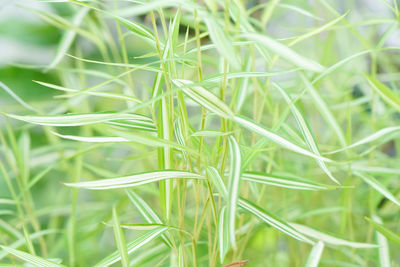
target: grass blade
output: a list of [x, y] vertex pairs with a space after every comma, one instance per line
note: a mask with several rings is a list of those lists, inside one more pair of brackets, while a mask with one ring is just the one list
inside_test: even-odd
[[290, 223], [291, 226], [299, 232], [305, 235], [324, 242], [324, 243], [336, 246], [346, 246], [354, 248], [374, 248], [378, 247], [374, 244], [364, 243], [353, 242], [339, 238], [333, 236], [316, 230], [306, 226], [294, 223]]
[[209, 16], [204, 18], [210, 37], [212, 41], [215, 45], [219, 53], [229, 62], [231, 66], [237, 69], [239, 68], [240, 64], [233, 47], [231, 44], [232, 42], [225, 33], [222, 29], [220, 25], [218, 23], [213, 17]]
[[213, 167], [208, 167], [206, 170], [208, 176], [217, 189], [219, 193], [224, 197], [222, 198], [227, 198], [228, 196], [228, 192], [224, 183], [217, 169]]
[[394, 126], [392, 127], [388, 127], [380, 130], [375, 133], [360, 140], [350, 145], [337, 150], [326, 153], [324, 154], [332, 154], [344, 151], [365, 144], [372, 142], [376, 140], [381, 140], [385, 137], [389, 135], [397, 132], [400, 131], [400, 126]]
[[0, 80], [0, 88], [1, 88], [13, 98], [13, 99], [26, 108], [34, 112], [38, 113], [38, 110], [33, 107], [24, 101], [17, 95], [7, 86], [2, 82]]
[[296, 229], [287, 223], [262, 209], [249, 201], [241, 198], [239, 201], [239, 205], [240, 207], [254, 215], [262, 221], [284, 233], [300, 241], [308, 243], [313, 244], [314, 242], [310, 240], [301, 233]]
[[331, 160], [321, 156], [313, 153], [294, 144], [281, 137], [273, 132], [268, 130], [261, 125], [243, 116], [237, 115], [234, 117], [234, 121], [243, 127], [262, 136], [283, 147], [294, 152], [301, 154], [323, 161], [328, 162], [332, 162]]
[[[147, 244], [156, 238], [167, 230], [167, 228], [165, 227], [160, 227], [160, 228], [149, 231], [135, 239], [135, 240], [129, 243], [128, 242], [127, 248], [128, 254], [130, 254]], [[104, 267], [112, 265], [112, 264], [120, 261], [121, 259], [120, 255], [118, 251], [115, 252], [111, 254], [100, 262], [95, 265], [97, 267]]]
[[[49, 70], [53, 68], [60, 62], [71, 46], [76, 36], [76, 31], [72, 29], [65, 32], [59, 45], [57, 49], [57, 53], [53, 60], [49, 65], [46, 70]], [[72, 23], [74, 27], [78, 27], [82, 22], [89, 10], [88, 8], [84, 7], [83, 6], [76, 14], [73, 19]]]
[[286, 177], [275, 175], [258, 172], [246, 172], [242, 174], [242, 180], [250, 182], [265, 184], [273, 186], [281, 187], [286, 188], [298, 190], [325, 190], [329, 188], [321, 184], [318, 184], [308, 180], [302, 178], [302, 179], [290, 177]]
[[164, 170], [162, 171], [145, 172], [132, 175], [114, 178], [109, 179], [105, 179], [87, 182], [71, 183], [65, 183], [66, 186], [88, 189], [93, 190], [101, 190], [133, 187], [145, 184], [164, 180], [181, 178], [182, 179], [205, 179], [197, 174], [192, 173], [183, 171], [169, 170]]
[[8, 247], [4, 246], [0, 246], [2, 249], [9, 253], [26, 262], [32, 264], [36, 266], [47, 267], [61, 267], [65, 265], [57, 264], [55, 263], [37, 256], [32, 255], [25, 252]]
[[[388, 242], [385, 236], [378, 231], [376, 231], [376, 233], [377, 243], [379, 247], [378, 249], [379, 257], [379, 261], [380, 267], [390, 267], [392, 266], [390, 260], [389, 247]], [[373, 216], [373, 221], [377, 224], [381, 224], [382, 220], [377, 216]]]
[[359, 172], [354, 172], [355, 175], [361, 178], [365, 182], [372, 187], [377, 191], [397, 205], [400, 206], [400, 201], [382, 184], [373, 177], [366, 174], [363, 174]]
[[230, 164], [230, 169], [228, 191], [228, 202], [229, 204], [227, 212], [227, 216], [228, 222], [227, 220], [229, 235], [229, 239], [231, 243], [232, 247], [236, 247], [235, 234], [235, 225], [236, 209], [237, 203], [240, 193], [241, 168], [241, 157], [240, 150], [239, 146], [234, 137], [229, 137]]
[[305, 265], [305, 267], [318, 267], [322, 254], [324, 248], [324, 244], [322, 241], [318, 241], [314, 246], [309, 256]]
[[367, 74], [365, 74], [365, 78], [366, 77], [368, 82], [374, 91], [380, 95], [384, 101], [394, 108], [398, 111], [400, 111], [400, 96], [393, 92], [393, 90], [388, 87], [375, 78]]
[[333, 130], [336, 134], [338, 138], [340, 143], [343, 147], [346, 146], [346, 143], [343, 131], [339, 125], [339, 124], [329, 109], [328, 105], [326, 103], [318, 93], [312, 84], [302, 75], [301, 76], [302, 80], [306, 87], [306, 89], [312, 98], [317, 108], [328, 124]]
[[223, 263], [226, 254], [229, 248], [229, 235], [228, 231], [229, 231], [228, 227], [226, 225], [226, 217], [227, 213], [226, 210], [226, 206], [224, 206], [221, 210], [219, 215], [218, 226], [218, 241], [219, 247], [220, 263]]
[[113, 208], [112, 212], [113, 222], [114, 236], [118, 249], [121, 259], [122, 266], [124, 267], [128, 267], [129, 265], [129, 261], [126, 244], [124, 234], [121, 228], [118, 217], [115, 206]]
[[[287, 103], [288, 103], [291, 110], [295, 118], [303, 136], [310, 150], [315, 154], [320, 156], [321, 155], [317, 144], [315, 141], [307, 122], [306, 121], [301, 113], [286, 93], [281, 87], [274, 83], [273, 82], [274, 85], [282, 95]], [[318, 164], [331, 180], [338, 184], [340, 184], [333, 176], [330, 171], [322, 160], [317, 159]]]
[[176, 79], [172, 81], [178, 87], [182, 88], [185, 93], [196, 102], [207, 109], [213, 112], [222, 117], [227, 118], [232, 118], [233, 114], [229, 107], [221, 100], [212, 93], [202, 87], [198, 86], [192, 86], [193, 82], [186, 80], [180, 80]]
[[395, 244], [400, 245], [400, 234], [394, 232], [383, 225], [382, 222], [378, 222], [369, 218], [366, 218], [367, 221], [372, 224], [372, 225], [375, 229], [377, 231], [387, 238], [390, 241]]
[[140, 129], [145, 129], [154, 131], [155, 129], [153, 121], [147, 117], [141, 115], [135, 114], [111, 113], [80, 113], [78, 114], [66, 114], [62, 115], [42, 116], [23, 116], [11, 114], [5, 114], [8, 116], [15, 119], [24, 121], [30, 123], [39, 125], [56, 126], [60, 126], [64, 127], [75, 126], [87, 125], [99, 123], [106, 122], [112, 123], [117, 125], [121, 125], [121, 124], [139, 128]]
[[241, 36], [249, 40], [255, 41], [265, 47], [272, 52], [287, 60], [289, 62], [303, 69], [315, 72], [322, 72], [326, 69], [323, 66], [316, 62], [302, 56], [293, 50], [273, 39], [264, 35], [259, 34], [255, 33], [246, 33]]
[[[163, 224], [163, 223], [160, 218], [152, 208], [141, 198], [135, 193], [131, 190], [126, 190], [126, 192], [129, 198], [133, 204], [138, 210], [144, 219], [150, 224], [159, 224], [159, 225]], [[161, 236], [162, 238], [169, 247], [172, 247], [172, 243], [170, 238], [167, 235], [163, 234]]]

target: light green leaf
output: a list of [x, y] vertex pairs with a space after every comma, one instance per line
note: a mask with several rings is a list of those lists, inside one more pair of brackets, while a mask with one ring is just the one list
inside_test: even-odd
[[[63, 57], [68, 51], [74, 40], [76, 36], [76, 30], [72, 29], [65, 32], [59, 45], [57, 49], [57, 51], [56, 55], [53, 60], [49, 65], [47, 68], [48, 70], [53, 68], [61, 61]], [[89, 10], [88, 8], [84, 7], [83, 7], [76, 13], [73, 19], [72, 23], [74, 27], [78, 27], [80, 25], [87, 14]]]
[[218, 222], [218, 240], [219, 248], [220, 262], [223, 263], [226, 254], [229, 248], [229, 235], [228, 231], [229, 231], [228, 227], [226, 225], [226, 214], [227, 216], [226, 210], [226, 206], [223, 206], [220, 212]]
[[184, 93], [186, 94], [196, 102], [202, 106], [222, 117], [229, 118], [233, 116], [233, 114], [228, 105], [221, 100], [212, 93], [202, 87], [193, 85], [193, 81], [175, 79], [175, 80], [171, 81], [177, 86], [183, 89]]
[[246, 172], [242, 174], [242, 180], [250, 182], [265, 184], [273, 186], [299, 190], [323, 190], [328, 189], [328, 187], [308, 180], [290, 177], [286, 177], [275, 175], [257, 172]]
[[324, 248], [324, 244], [322, 241], [318, 241], [313, 247], [313, 248], [309, 256], [305, 265], [305, 267], [318, 267], [321, 257]]
[[[273, 84], [278, 90], [282, 95], [285, 100], [288, 104], [295, 118], [303, 136], [310, 150], [315, 154], [319, 156], [321, 156], [317, 143], [315, 141], [307, 122], [306, 121], [301, 113], [283, 89], [275, 83], [273, 83]], [[322, 160], [317, 159], [318, 164], [331, 180], [338, 184], [340, 183], [335, 179], [330, 171]]]
[[213, 167], [209, 166], [206, 170], [208, 176], [217, 189], [220, 194], [225, 198], [229, 197], [228, 196], [228, 192], [224, 183], [217, 169]]
[[336, 119], [333, 115], [328, 106], [311, 83], [303, 76], [305, 75], [301, 75], [302, 80], [306, 87], [306, 89], [312, 98], [317, 108], [328, 124], [333, 130], [337, 136], [342, 146], [346, 146], [346, 143], [343, 131]]
[[230, 159], [230, 168], [228, 190], [228, 203], [229, 203], [227, 211], [227, 219], [229, 237], [232, 247], [236, 247], [235, 234], [235, 222], [237, 202], [240, 194], [241, 167], [241, 157], [240, 150], [239, 146], [234, 137], [230, 136], [228, 141], [229, 145]]
[[65, 265], [63, 265], [54, 263], [54, 262], [44, 259], [40, 257], [29, 254], [25, 252], [8, 247], [4, 246], [0, 246], [2, 249], [11, 254], [24, 261], [39, 267], [61, 267]]
[[[126, 190], [126, 192], [129, 198], [133, 204], [138, 210], [142, 216], [148, 223], [162, 225], [163, 223], [160, 218], [156, 213], [141, 197], [131, 190]], [[169, 247], [172, 247], [172, 244], [171, 240], [166, 234], [162, 234], [161, 236], [162, 238]]]
[[[135, 240], [129, 243], [128, 243], [127, 247], [128, 255], [132, 253], [143, 246], [147, 244], [156, 238], [167, 230], [167, 228], [165, 227], [160, 227], [160, 228], [149, 231], [135, 239]], [[120, 261], [121, 259], [120, 255], [118, 251], [116, 251], [108, 256], [100, 262], [95, 265], [97, 267], [104, 267], [112, 265], [112, 264]]]
[[[385, 236], [378, 231], [376, 231], [376, 233], [377, 243], [379, 247], [378, 249], [379, 257], [379, 261], [380, 267], [391, 267], [390, 255], [388, 242]], [[382, 225], [382, 220], [376, 215], [372, 217], [373, 221], [376, 225]], [[373, 225], [376, 230], [378, 229]]]
[[129, 260], [124, 234], [121, 228], [118, 217], [115, 206], [112, 211], [113, 222], [114, 236], [118, 249], [121, 259], [122, 266], [124, 267], [128, 267], [129, 265]]
[[383, 225], [382, 222], [377, 222], [368, 218], [366, 218], [367, 221], [372, 224], [372, 225], [375, 229], [377, 231], [387, 238], [387, 239], [395, 244], [400, 245], [400, 234], [394, 232]]
[[359, 172], [354, 172], [355, 175], [359, 177], [372, 187], [377, 191], [397, 205], [400, 206], [400, 202], [386, 187], [373, 177], [366, 174], [363, 174]]
[[226, 33], [219, 24], [212, 16], [209, 16], [204, 18], [210, 37], [212, 41], [215, 45], [218, 51], [229, 63], [233, 67], [237, 69], [240, 65], [240, 63], [236, 53], [235, 52], [233, 46], [231, 45], [232, 41]]
[[332, 162], [332, 160], [326, 158], [311, 152], [300, 147], [290, 142], [278, 135], [268, 130], [259, 124], [243, 116], [237, 115], [234, 117], [234, 121], [243, 127], [262, 136], [287, 149], [297, 153], [301, 154], [323, 161], [328, 162]]
[[380, 130], [375, 133], [360, 140], [350, 145], [337, 150], [326, 153], [327, 154], [331, 154], [336, 153], [350, 149], [358, 146], [372, 142], [376, 140], [381, 140], [387, 136], [389, 135], [400, 131], [400, 126], [395, 126], [391, 127], [388, 127]]
[[5, 114], [8, 116], [15, 119], [20, 120], [34, 124], [42, 125], [67, 127], [70, 126], [77, 126], [86, 125], [105, 122], [111, 123], [115, 125], [123, 125], [138, 129], [155, 131], [154, 122], [151, 119], [141, 115], [135, 114], [113, 113], [81, 113], [79, 114], [66, 114], [62, 115], [40, 116], [22, 116], [10, 114]]
[[305, 235], [324, 242], [324, 243], [336, 246], [346, 246], [354, 248], [374, 248], [378, 247], [375, 244], [363, 243], [354, 242], [335, 237], [331, 235], [321, 232], [306, 226], [294, 223], [290, 223], [291, 226], [299, 232]]
[[365, 78], [366, 77], [368, 82], [374, 91], [380, 95], [385, 102], [386, 102], [398, 111], [400, 111], [400, 96], [398, 95], [391, 89], [384, 84], [382, 83], [374, 77], [371, 76], [367, 74], [365, 74]]
[[129, 140], [122, 137], [101, 137], [103, 136], [95, 137], [84, 137], [80, 136], [64, 135], [59, 134], [55, 132], [52, 132], [53, 134], [62, 138], [71, 140], [83, 142], [98, 143], [102, 143], [113, 142], [111, 143], [118, 142], [129, 142]]
[[280, 219], [267, 212], [249, 201], [242, 198], [239, 201], [239, 206], [257, 217], [262, 221], [284, 233], [300, 241], [312, 244], [314, 244], [314, 242], [310, 240], [306, 237], [299, 231], [287, 223]]
[[1, 88], [13, 98], [13, 99], [26, 108], [34, 112], [38, 113], [38, 110], [33, 107], [24, 101], [17, 95], [7, 86], [2, 82], [0, 80], [0, 88]]
[[119, 177], [115, 178], [98, 180], [94, 181], [74, 183], [65, 183], [66, 186], [88, 189], [93, 190], [101, 190], [133, 187], [154, 182], [166, 180], [171, 179], [205, 179], [197, 174], [187, 172], [183, 171], [169, 170], [164, 170], [162, 171], [145, 172], [127, 176]]
[[269, 50], [290, 62], [296, 66], [310, 71], [317, 72], [321, 72], [326, 69], [318, 63], [314, 61], [302, 56], [293, 50], [284, 45], [277, 41], [265, 35], [254, 33], [246, 33], [241, 36], [247, 39], [255, 41]]

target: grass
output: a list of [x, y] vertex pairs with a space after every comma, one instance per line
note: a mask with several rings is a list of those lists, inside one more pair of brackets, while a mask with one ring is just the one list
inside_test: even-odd
[[[21, 45], [9, 49], [14, 58], [0, 64], [1, 111], [0, 130], [0, 263], [5, 266], [260, 266], [400, 266], [400, 232], [399, 133], [400, 129], [399, 50], [399, 6], [397, 1], [370, 1], [364, 5], [356, 1], [248, 1], [134, 0], [38, 1], [31, 0], [3, 7], [6, 12], [11, 7], [31, 18], [15, 24], [15, 17], [1, 19], [0, 35]], [[55, 53], [43, 64], [30, 57], [22, 58], [15, 55], [24, 52], [24, 47], [35, 46], [44, 58], [49, 49]]]

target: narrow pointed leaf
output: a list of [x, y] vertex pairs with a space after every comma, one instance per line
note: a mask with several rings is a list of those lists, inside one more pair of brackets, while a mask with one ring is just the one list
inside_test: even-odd
[[336, 246], [346, 246], [354, 248], [374, 248], [378, 247], [375, 244], [363, 243], [354, 242], [335, 237], [331, 235], [321, 232], [306, 226], [294, 223], [290, 223], [291, 226], [299, 232], [305, 235], [310, 237], [324, 242], [324, 243]]
[[262, 221], [284, 233], [300, 241], [312, 244], [314, 244], [314, 242], [310, 240], [292, 226], [282, 220], [271, 214], [247, 200], [241, 198], [239, 201], [239, 206], [245, 210], [245, 211], [249, 212], [254, 215]]
[[[295, 118], [303, 136], [310, 150], [315, 154], [319, 156], [321, 156], [317, 143], [315, 141], [307, 122], [301, 113], [286, 93], [281, 87], [274, 83], [274, 85], [282, 95], [289, 106]], [[338, 184], [340, 183], [335, 179], [330, 171], [327, 167], [323, 160], [317, 159], [318, 164], [331, 180]]]
[[369, 175], [360, 173], [361, 172], [354, 172], [354, 174], [361, 178], [363, 180], [377, 191], [397, 205], [400, 206], [400, 202], [386, 187], [373, 177]]
[[229, 235], [228, 230], [229, 230], [226, 224], [226, 219], [227, 215], [226, 210], [226, 206], [224, 206], [221, 210], [219, 215], [218, 224], [218, 240], [219, 248], [220, 262], [222, 263], [224, 260], [226, 254], [229, 249]]
[[374, 77], [371, 76], [367, 74], [365, 74], [366, 77], [368, 82], [374, 91], [380, 95], [384, 101], [388, 103], [391, 106], [399, 111], [400, 111], [400, 96], [395, 93], [394, 91], [378, 80]]
[[133, 187], [145, 184], [164, 180], [173, 179], [205, 179], [197, 174], [192, 173], [183, 171], [167, 170], [157, 171], [140, 173], [128, 176], [118, 177], [117, 178], [105, 179], [87, 182], [71, 183], [66, 183], [67, 186], [87, 189], [94, 190], [101, 190]]
[[32, 264], [36, 266], [47, 267], [60, 267], [65, 265], [63, 265], [54, 263], [54, 262], [44, 259], [40, 257], [29, 254], [25, 252], [8, 247], [4, 246], [0, 246], [2, 249], [20, 259], [28, 263]]
[[[160, 218], [157, 214], [141, 197], [131, 190], [126, 190], [126, 192], [129, 198], [133, 204], [138, 210], [142, 216], [146, 221], [147, 222], [151, 224], [156, 224], [160, 225], [163, 224], [163, 223]], [[172, 243], [170, 238], [165, 234], [161, 234], [163, 235], [161, 236], [165, 242], [168, 246], [172, 247]]]
[[390, 241], [395, 244], [400, 245], [400, 234], [395, 232], [394, 232], [383, 225], [382, 222], [377, 222], [369, 218], [366, 218], [367, 221], [372, 224], [372, 225], [375, 229], [377, 231], [383, 235]]
[[290, 177], [286, 177], [257, 172], [246, 172], [242, 174], [242, 180], [250, 182], [265, 184], [273, 186], [299, 190], [324, 190], [329, 188], [325, 186], [308, 180]]
[[194, 83], [187, 80], [179, 80], [177, 79], [173, 81], [175, 85], [182, 88], [185, 94], [186, 94], [196, 102], [207, 109], [216, 114], [225, 118], [229, 118], [233, 116], [233, 114], [228, 105], [221, 100], [212, 93], [200, 86], [190, 85]]
[[324, 244], [322, 241], [318, 241], [314, 246], [309, 256], [305, 265], [305, 267], [318, 267], [321, 257], [324, 248]]
[[325, 69], [322, 65], [299, 54], [293, 50], [284, 45], [277, 41], [265, 35], [254, 33], [248, 33], [241, 35], [248, 40], [256, 41], [256, 42], [265, 47], [272, 52], [275, 53], [289, 62], [303, 69], [315, 72], [321, 72]]
[[267, 129], [261, 125], [243, 116], [238, 115], [234, 116], [234, 121], [243, 127], [262, 136], [283, 147], [294, 152], [301, 154], [320, 160], [327, 162], [331, 162], [331, 160], [321, 156], [313, 153], [290, 142], [278, 135]]
[[230, 165], [229, 181], [228, 190], [228, 203], [229, 203], [227, 211], [227, 215], [228, 221], [227, 220], [229, 235], [229, 239], [233, 248], [236, 246], [235, 235], [235, 227], [236, 209], [238, 200], [240, 193], [241, 168], [241, 157], [240, 150], [239, 146], [234, 137], [230, 136], [229, 139]]
[[388, 127], [380, 130], [375, 133], [360, 140], [350, 145], [337, 150], [326, 153], [327, 154], [331, 154], [336, 153], [357, 147], [377, 140], [381, 140], [388, 136], [397, 132], [400, 132], [400, 126], [395, 126], [391, 127]]
[[[128, 254], [130, 254], [147, 244], [159, 236], [167, 230], [167, 228], [165, 227], [160, 227], [160, 228], [149, 231], [135, 239], [135, 240], [127, 244], [127, 248]], [[118, 251], [116, 251], [95, 265], [97, 267], [104, 267], [112, 265], [112, 264], [120, 261], [121, 259], [120, 255]]]
[[113, 221], [113, 225], [115, 242], [116, 242], [121, 259], [122, 266], [124, 267], [128, 267], [129, 265], [129, 261], [126, 244], [124, 234], [121, 228], [118, 217], [115, 206], [113, 209], [112, 213]]

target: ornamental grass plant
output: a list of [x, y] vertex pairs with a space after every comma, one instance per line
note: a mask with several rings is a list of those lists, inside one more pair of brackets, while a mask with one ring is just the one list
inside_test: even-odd
[[0, 266], [230, 266], [308, 266], [367, 266], [400, 267], [400, 82], [400, 23], [399, 3], [395, 0], [358, 1], [230, 0], [23, 0], [2, 2], [0, 11]]

